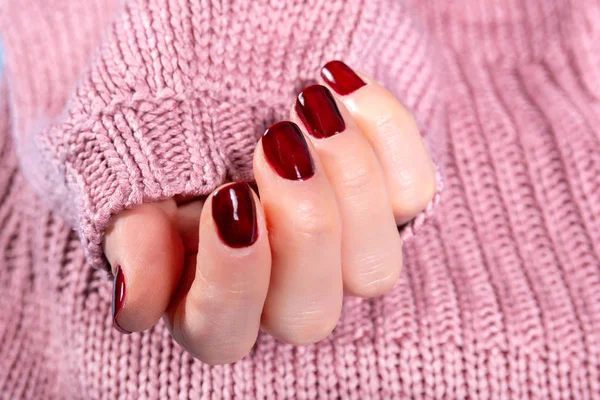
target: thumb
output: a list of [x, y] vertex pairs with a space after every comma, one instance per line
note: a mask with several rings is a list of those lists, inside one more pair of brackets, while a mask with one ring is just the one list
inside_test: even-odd
[[141, 331], [152, 328], [165, 312], [178, 285], [183, 265], [184, 252], [181, 238], [177, 228], [177, 205], [173, 199], [161, 202], [141, 205], [133, 209], [124, 211], [117, 215], [104, 240], [104, 250], [114, 276], [113, 303], [113, 320], [115, 328], [121, 332], [126, 333]]

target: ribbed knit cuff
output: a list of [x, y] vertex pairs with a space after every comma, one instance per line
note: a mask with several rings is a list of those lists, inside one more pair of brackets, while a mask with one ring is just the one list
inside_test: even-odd
[[54, 165], [64, 177], [77, 213], [76, 225], [90, 261], [95, 267], [107, 267], [102, 248], [102, 240], [111, 218], [121, 211], [143, 203], [167, 199], [179, 194], [197, 196], [208, 194], [225, 180], [225, 169], [222, 157], [212, 137], [212, 121], [210, 113], [194, 105], [192, 100], [165, 90], [157, 96], [137, 93], [125, 98], [113, 98], [109, 104], [98, 104], [96, 109], [79, 114], [77, 109], [71, 110], [69, 122], [43, 133], [40, 140], [46, 154], [51, 153], [49, 159], [62, 161], [61, 165]]

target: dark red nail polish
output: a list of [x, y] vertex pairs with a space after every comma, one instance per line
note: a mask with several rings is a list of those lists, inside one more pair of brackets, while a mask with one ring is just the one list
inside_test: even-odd
[[305, 180], [310, 178], [315, 174], [314, 164], [307, 144], [305, 139], [297, 125], [289, 121], [282, 121], [273, 125], [267, 129], [262, 138], [262, 143], [265, 156], [268, 162], [271, 166], [281, 177], [291, 180]]
[[116, 330], [124, 334], [130, 334], [130, 332], [120, 327], [117, 321], [117, 317], [119, 312], [122, 308], [125, 297], [126, 291], [126, 287], [123, 273], [119, 264], [115, 272], [114, 279], [112, 302], [112, 309], [113, 325]]
[[366, 85], [366, 84], [352, 69], [343, 62], [335, 60], [328, 63], [322, 68], [321, 73], [322, 78], [326, 81], [328, 85], [334, 89], [339, 95], [347, 95]]
[[250, 246], [257, 240], [258, 232], [255, 202], [249, 184], [242, 182], [236, 182], [220, 189], [213, 194], [212, 207], [212, 213], [220, 237], [224, 243], [231, 247], [238, 248]]
[[330, 137], [345, 130], [346, 125], [333, 97], [329, 90], [325, 87], [320, 85], [313, 85], [304, 89], [298, 96], [295, 106], [296, 112], [306, 126], [309, 133], [316, 138], [325, 138]]

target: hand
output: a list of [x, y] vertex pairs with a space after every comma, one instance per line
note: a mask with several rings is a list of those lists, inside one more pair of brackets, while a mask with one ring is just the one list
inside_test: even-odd
[[389, 291], [398, 279], [402, 265], [401, 240], [396, 227], [409, 221], [425, 208], [432, 198], [436, 189], [435, 170], [412, 115], [393, 95], [368, 77], [358, 76], [341, 62], [331, 62], [322, 69], [321, 85], [310, 86], [300, 94], [290, 113], [290, 121], [279, 122], [268, 129], [256, 147], [254, 161], [254, 172], [261, 199], [246, 183], [230, 183], [219, 188], [206, 199], [183, 202], [173, 199], [158, 203], [141, 205], [118, 215], [105, 238], [105, 253], [115, 274], [114, 321], [119, 330], [133, 332], [150, 328], [164, 315], [174, 339], [196, 357], [210, 364], [230, 363], [242, 358], [251, 350], [261, 326], [282, 341], [298, 345], [318, 342], [333, 330], [340, 316], [344, 292], [354, 296], [373, 297]]

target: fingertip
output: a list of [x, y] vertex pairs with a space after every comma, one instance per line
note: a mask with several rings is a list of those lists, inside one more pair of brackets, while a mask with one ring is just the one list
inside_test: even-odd
[[141, 331], [151, 328], [161, 317], [167, 307], [179, 281], [183, 262], [183, 246], [177, 230], [175, 204], [145, 204], [119, 214], [105, 239], [105, 253], [114, 273], [112, 313], [114, 326], [117, 330], [124, 333]]
[[119, 323], [116, 318], [117, 314], [121, 311], [125, 297], [126, 293], [126, 289], [124, 275], [120, 265], [117, 265], [116, 270], [114, 274], [113, 286], [112, 305], [112, 314], [113, 326], [118, 332], [125, 334], [131, 334], [131, 332], [121, 327]]
[[321, 81], [328, 86], [337, 94], [341, 96], [349, 95], [357, 91], [367, 85], [368, 81], [366, 80], [358, 74], [344, 62], [338, 60], [334, 60], [327, 63], [321, 68], [320, 75]]
[[[253, 281], [268, 274], [270, 267], [270, 249], [265, 214], [260, 200], [250, 185], [245, 182], [231, 182], [223, 185], [214, 190], [207, 199], [200, 218], [199, 231], [200, 241], [198, 255], [198, 267], [203, 270], [204, 278], [223, 285], [225, 287], [233, 283], [231, 273], [238, 269], [233, 265], [237, 263], [260, 266], [254, 277], [246, 276], [249, 285], [256, 285]], [[257, 285], [264, 289], [266, 293], [266, 285]], [[230, 269], [222, 267], [230, 264]], [[243, 274], [235, 277], [241, 278]]]

